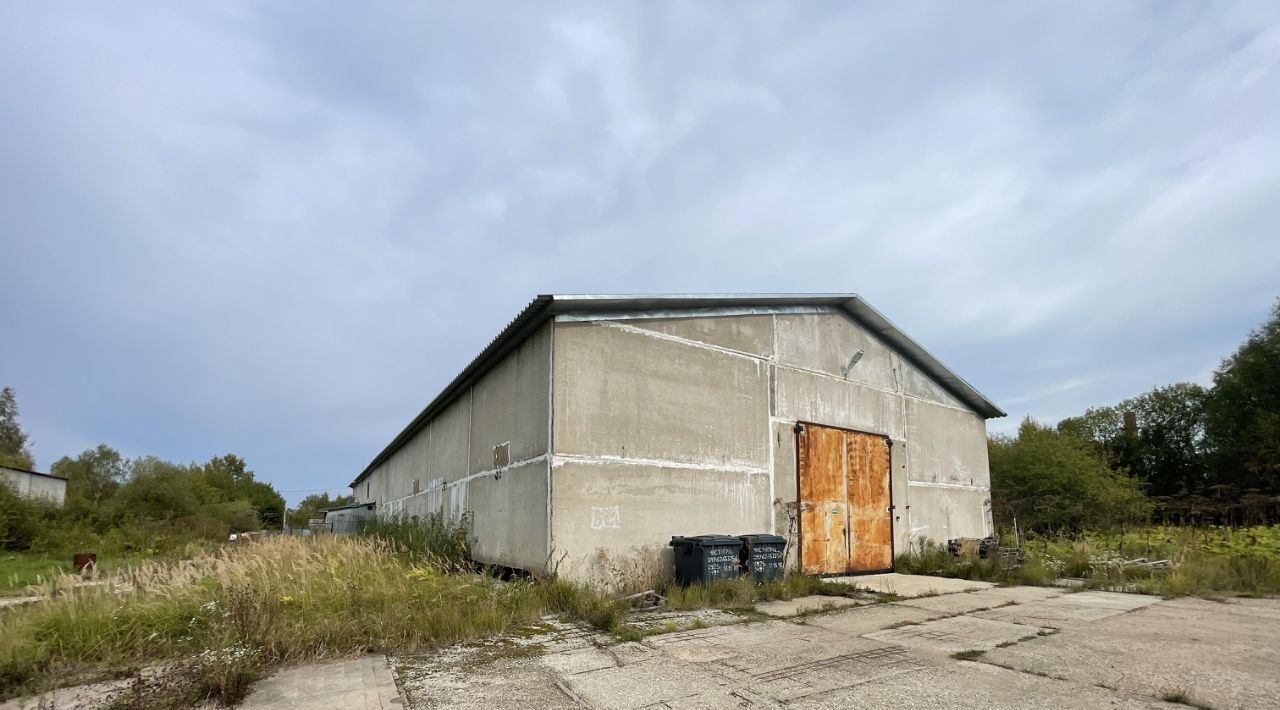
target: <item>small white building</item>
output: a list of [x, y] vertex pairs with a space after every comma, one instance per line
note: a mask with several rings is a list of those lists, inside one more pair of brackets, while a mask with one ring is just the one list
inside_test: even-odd
[[0, 482], [10, 485], [21, 495], [31, 498], [40, 498], [48, 500], [60, 506], [65, 502], [67, 479], [50, 474], [0, 465]]

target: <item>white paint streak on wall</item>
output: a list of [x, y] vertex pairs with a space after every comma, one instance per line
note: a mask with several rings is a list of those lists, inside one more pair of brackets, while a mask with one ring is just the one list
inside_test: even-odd
[[609, 455], [589, 456], [561, 453], [553, 456], [553, 468], [572, 463], [578, 463], [592, 465], [610, 465], [617, 464], [652, 467], [672, 468], [750, 474], [769, 474], [769, 468], [761, 466], [747, 466], [731, 464], [710, 464], [653, 459], [625, 457]]
[[958, 489], [987, 492], [989, 488], [985, 486], [952, 483], [925, 481], [908, 481], [908, 488], [918, 487], [929, 488], [939, 488]]

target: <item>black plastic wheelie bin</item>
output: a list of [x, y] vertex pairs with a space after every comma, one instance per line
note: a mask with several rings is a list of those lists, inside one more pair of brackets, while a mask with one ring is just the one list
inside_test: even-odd
[[688, 537], [673, 536], [669, 544], [674, 548], [675, 574], [676, 581], [683, 586], [720, 580], [737, 578], [741, 573], [740, 560], [743, 541], [735, 537], [724, 535], [701, 535]]
[[752, 534], [737, 536], [743, 543], [740, 559], [743, 569], [751, 574], [757, 583], [780, 578], [784, 575], [786, 540], [780, 536], [768, 534]]

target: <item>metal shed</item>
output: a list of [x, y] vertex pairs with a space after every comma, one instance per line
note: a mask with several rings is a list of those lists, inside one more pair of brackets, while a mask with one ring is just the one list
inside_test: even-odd
[[671, 535], [771, 532], [788, 538], [788, 565], [811, 573], [842, 574], [889, 569], [895, 552], [915, 540], [987, 535], [992, 532], [985, 420], [1005, 413], [855, 294], [817, 295], [546, 295], [535, 298], [350, 484], [359, 503], [375, 503], [379, 515], [469, 514], [473, 522], [473, 555], [481, 562], [606, 582], [619, 566], [663, 565]]

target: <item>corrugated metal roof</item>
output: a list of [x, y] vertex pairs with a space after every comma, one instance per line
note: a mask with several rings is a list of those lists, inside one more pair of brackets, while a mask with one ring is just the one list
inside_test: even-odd
[[827, 307], [841, 310], [898, 352], [973, 410], [987, 418], [1002, 417], [1005, 413], [966, 381], [947, 367], [856, 294], [631, 294], [627, 295], [538, 295], [528, 305], [418, 414], [365, 468], [350, 485], [354, 487], [375, 468], [387, 459], [461, 393], [547, 321], [559, 314], [583, 315], [643, 311], [670, 311], [721, 308]]

